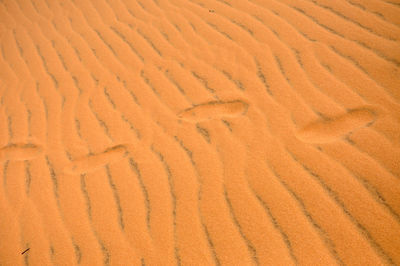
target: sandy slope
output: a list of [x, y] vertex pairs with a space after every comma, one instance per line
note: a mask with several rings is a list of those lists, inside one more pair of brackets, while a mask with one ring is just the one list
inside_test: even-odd
[[1, 0], [0, 5], [0, 265], [295, 265], [400, 265], [400, 2], [396, 0], [151, 0]]

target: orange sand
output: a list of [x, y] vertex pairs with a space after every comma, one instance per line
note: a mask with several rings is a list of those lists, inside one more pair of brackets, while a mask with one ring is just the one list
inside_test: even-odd
[[296, 265], [400, 265], [400, 0], [395, 0], [0, 0], [0, 173], [0, 265]]

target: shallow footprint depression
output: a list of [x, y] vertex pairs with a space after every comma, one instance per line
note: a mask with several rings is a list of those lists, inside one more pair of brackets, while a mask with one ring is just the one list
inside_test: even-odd
[[377, 119], [378, 115], [377, 111], [369, 107], [360, 107], [362, 108], [353, 109], [343, 114], [334, 117], [322, 119], [311, 123], [300, 129], [296, 134], [297, 138], [305, 142], [312, 143], [324, 143], [334, 141], [360, 128], [370, 125]]
[[209, 102], [202, 104], [197, 105], [193, 107], [186, 109], [178, 114], [178, 117], [183, 120], [189, 122], [195, 122], [193, 123], [209, 120], [225, 117], [233, 117], [247, 113], [248, 106], [249, 107], [247, 103], [241, 100], [235, 100], [233, 101], [215, 101]]
[[87, 155], [73, 160], [65, 167], [64, 171], [68, 173], [84, 173], [93, 171], [101, 167], [114, 162], [122, 159], [127, 153], [127, 151], [124, 145], [118, 145], [110, 148], [100, 153]]

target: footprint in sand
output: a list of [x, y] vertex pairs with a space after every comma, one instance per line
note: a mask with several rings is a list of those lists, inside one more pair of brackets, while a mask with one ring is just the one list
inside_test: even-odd
[[0, 151], [0, 161], [5, 161], [9, 160], [18, 161], [31, 160], [35, 158], [41, 154], [43, 150], [42, 149], [39, 145], [26, 143], [13, 143], [15, 144], [10, 144], [1, 148]]
[[225, 117], [233, 117], [244, 114], [246, 113], [249, 106], [245, 101], [239, 100], [234, 100], [232, 101], [214, 101], [201, 104], [195, 106], [184, 110], [178, 113], [178, 117], [183, 120], [189, 122], [196, 123], [202, 121], [210, 120]]
[[90, 172], [100, 168], [106, 165], [120, 160], [125, 157], [128, 153], [127, 149], [125, 145], [118, 145], [111, 147], [100, 153], [94, 154], [89, 155], [78, 158], [70, 162], [64, 169], [64, 173], [76, 174]]
[[375, 122], [379, 115], [378, 109], [370, 106], [362, 107], [348, 111], [348, 112], [328, 119], [320, 120], [311, 123], [300, 129], [296, 133], [296, 137], [301, 140], [305, 142], [312, 143], [322, 143], [331, 142], [336, 140], [358, 129], [366, 126], [370, 126], [374, 122]]

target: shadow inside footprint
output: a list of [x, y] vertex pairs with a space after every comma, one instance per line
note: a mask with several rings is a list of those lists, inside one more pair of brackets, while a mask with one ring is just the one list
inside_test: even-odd
[[0, 151], [0, 161], [4, 161], [11, 160], [18, 161], [31, 160], [35, 158], [41, 154], [43, 149], [39, 146], [34, 144], [22, 143], [16, 143], [14, 144], [10, 144], [1, 148]]
[[324, 143], [333, 141], [346, 135], [360, 128], [371, 125], [379, 117], [377, 109], [370, 107], [359, 107], [361, 108], [353, 109], [345, 113], [328, 119], [320, 120], [311, 123], [300, 129], [296, 133], [296, 137], [300, 140], [304, 142], [313, 143]]
[[128, 152], [125, 145], [118, 145], [107, 149], [101, 153], [93, 154], [81, 157], [71, 161], [64, 169], [64, 172], [69, 173], [76, 174], [89, 172], [97, 169], [110, 163], [120, 160], [126, 156]]
[[214, 101], [201, 104], [195, 106], [184, 110], [178, 113], [178, 117], [183, 120], [189, 122], [196, 123], [202, 121], [210, 120], [225, 117], [233, 117], [244, 114], [246, 113], [248, 108], [248, 104], [241, 100], [235, 100], [233, 101]]

